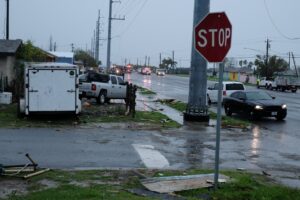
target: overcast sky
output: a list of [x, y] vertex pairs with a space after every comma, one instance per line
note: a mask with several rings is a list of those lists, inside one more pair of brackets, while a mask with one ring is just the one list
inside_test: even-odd
[[[158, 65], [160, 52], [163, 57], [170, 57], [173, 50], [175, 51], [175, 59], [181, 67], [189, 67], [191, 50], [193, 8], [194, 0], [120, 0], [123, 2], [113, 4], [113, 17], [125, 16], [126, 21], [113, 21], [112, 63], [123, 63], [126, 58], [135, 64], [138, 60], [144, 64], [145, 56], [151, 56], [151, 65]], [[75, 48], [90, 48], [99, 8], [101, 12], [102, 31], [101, 38], [107, 39], [108, 11], [109, 0], [10, 0], [11, 10], [11, 18], [10, 35], [12, 39], [32, 40], [36, 45], [48, 51], [50, 35], [57, 44], [57, 51], [71, 51], [71, 43], [75, 43]], [[211, 0], [211, 12], [225, 11], [231, 21], [233, 28], [233, 36], [232, 47], [228, 55], [237, 59], [253, 60], [256, 54], [265, 54], [267, 37], [272, 40], [270, 54], [276, 54], [288, 59], [288, 52], [293, 51], [296, 57], [300, 57], [300, 40], [291, 40], [291, 38], [300, 38], [300, 10], [300, 0]], [[5, 0], [0, 0], [0, 39], [5, 37]], [[104, 39], [100, 48], [100, 59], [106, 63], [106, 43]], [[300, 65], [300, 59], [296, 59], [298, 65]]]

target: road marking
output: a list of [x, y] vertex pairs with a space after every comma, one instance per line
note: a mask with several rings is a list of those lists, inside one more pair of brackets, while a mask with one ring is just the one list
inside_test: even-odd
[[156, 169], [168, 168], [170, 165], [167, 159], [158, 151], [151, 145], [133, 144], [132, 145], [139, 155], [143, 162], [147, 168]]

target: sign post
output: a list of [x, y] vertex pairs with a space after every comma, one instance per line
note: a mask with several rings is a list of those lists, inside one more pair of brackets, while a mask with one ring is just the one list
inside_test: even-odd
[[224, 65], [223, 61], [229, 50], [231, 46], [232, 30], [232, 26], [227, 16], [223, 11], [218, 13], [211, 13], [206, 16], [195, 28], [194, 36], [195, 38], [195, 47], [197, 50], [208, 62], [219, 63], [219, 77], [218, 98], [217, 119], [216, 136], [215, 159], [215, 165], [214, 188], [218, 189], [219, 169], [220, 140], [221, 125], [222, 109], [221, 111], [222, 105], [223, 77]]

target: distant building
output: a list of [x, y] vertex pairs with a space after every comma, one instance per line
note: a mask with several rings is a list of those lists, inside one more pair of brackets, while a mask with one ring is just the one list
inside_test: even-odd
[[50, 51], [49, 53], [55, 56], [56, 58], [55, 57], [55, 62], [63, 63], [74, 64], [74, 53], [72, 52], [58, 52]]
[[22, 40], [0, 40], [0, 83], [1, 87], [0, 89], [4, 88], [5, 89], [10, 86], [12, 85], [12, 81], [15, 80], [15, 75], [14, 70], [16, 62], [16, 55], [22, 44]]

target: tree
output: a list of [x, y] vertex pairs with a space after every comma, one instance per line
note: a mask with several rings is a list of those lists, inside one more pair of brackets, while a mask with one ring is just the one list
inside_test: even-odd
[[276, 72], [280, 72], [284, 71], [288, 69], [288, 64], [284, 59], [280, 58], [275, 55], [271, 56], [268, 60], [268, 64], [266, 66], [266, 61], [265, 56], [259, 55], [255, 56], [257, 57], [254, 63], [257, 67], [257, 73], [262, 77], [272, 77], [275, 71]]
[[47, 60], [47, 56], [45, 52], [39, 48], [34, 46], [32, 42], [29, 39], [28, 41], [22, 44], [18, 52], [17, 53], [17, 59], [20, 60], [28, 62], [46, 62]]
[[75, 51], [75, 53], [74, 57], [76, 61], [81, 61], [83, 62], [85, 67], [98, 67], [98, 64], [96, 60], [91, 56], [90, 55], [90, 54], [85, 51], [79, 49]]
[[168, 70], [170, 67], [170, 66], [174, 66], [177, 65], [177, 62], [172, 60], [171, 58], [165, 58], [162, 60], [162, 64], [160, 64], [159, 68], [160, 66], [160, 68]]

